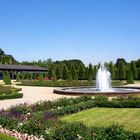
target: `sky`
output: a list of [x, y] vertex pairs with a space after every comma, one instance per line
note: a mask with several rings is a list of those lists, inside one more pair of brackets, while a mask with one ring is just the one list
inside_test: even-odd
[[55, 60], [74, 59], [80, 59], [86, 64], [90, 63], [97, 64], [98, 62], [109, 61], [113, 61], [115, 62], [117, 58], [125, 58], [127, 61], [139, 59], [140, 57], [140, 0], [0, 0], [0, 47], [8, 54], [12, 54], [16, 60], [21, 61], [25, 61], [42, 60], [50, 58], [55, 61]]

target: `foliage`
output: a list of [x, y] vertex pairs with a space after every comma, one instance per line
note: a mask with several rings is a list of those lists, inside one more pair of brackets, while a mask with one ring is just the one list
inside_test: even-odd
[[44, 79], [43, 75], [44, 74], [40, 73], [38, 79], [39, 77], [39, 81], [43, 81]]
[[136, 66], [136, 62], [134, 61], [133, 60], [130, 64], [130, 68], [134, 79], [136, 80], [138, 77], [137, 69]]
[[6, 85], [11, 85], [11, 81], [10, 74], [7, 70], [4, 74], [4, 79], [3, 80], [5, 84]]
[[15, 88], [8, 86], [4, 87], [6, 86], [0, 86], [0, 100], [8, 99], [21, 98], [23, 97], [23, 94], [22, 93], [18, 93], [18, 91], [22, 90], [21, 89]]
[[3, 95], [0, 96], [0, 100], [11, 99], [15, 99], [24, 97], [23, 96], [23, 94], [21, 93], [15, 93], [11, 94]]
[[80, 80], [84, 80], [85, 78], [85, 69], [84, 65], [80, 64], [78, 70], [78, 79]]
[[21, 80], [25, 80], [25, 73], [22, 72], [21, 75]]
[[116, 62], [116, 67], [119, 67], [120, 62], [121, 63], [125, 66], [127, 65], [127, 63], [125, 59], [123, 58], [118, 58]]
[[48, 72], [48, 78], [51, 79], [53, 74], [53, 71], [52, 66], [50, 66]]
[[111, 74], [111, 79], [115, 79], [115, 68], [112, 62], [109, 64], [109, 70]]
[[90, 80], [92, 80], [94, 76], [93, 73], [93, 68], [92, 64], [89, 64], [88, 71], [88, 80], [90, 76], [92, 79]]
[[95, 96], [94, 101], [108, 101], [108, 97], [106, 96]]
[[117, 73], [118, 77], [119, 80], [123, 80], [127, 77], [126, 76], [125, 66], [123, 62], [119, 62], [118, 67], [118, 75]]
[[20, 81], [20, 74], [18, 72], [16, 75], [16, 81]]
[[88, 127], [85, 125], [81, 123], [75, 122], [76, 123], [71, 123], [63, 122], [57, 126], [52, 130], [45, 134], [45, 139], [47, 140], [49, 137], [52, 140], [86, 140], [102, 140], [100, 139], [109, 140], [115, 140], [119, 139], [124, 140], [136, 140], [140, 138], [139, 135], [137, 135], [131, 132], [126, 131], [120, 126], [116, 124], [110, 125], [112, 126], [104, 127], [99, 127], [101, 128], [93, 127]]
[[[81, 81], [77, 80], [76, 82], [76, 80], [72, 81], [67, 81], [69, 80], [63, 81], [65, 80], [61, 81], [55, 81], [49, 80], [47, 81], [43, 80], [45, 81], [33, 80], [25, 80], [27, 81], [22, 81], [22, 84], [20, 85], [27, 86], [39, 86], [54, 87], [64, 87], [79, 86], [91, 86], [96, 83], [92, 82], [93, 81]], [[118, 84], [120, 83], [118, 82], [117, 82]]]
[[71, 64], [70, 69], [71, 75], [73, 80], [77, 80], [77, 74], [75, 69], [74, 64]]
[[3, 134], [1, 132], [0, 134], [0, 140], [17, 140], [17, 139]]
[[134, 84], [134, 80], [133, 75], [131, 71], [131, 69], [129, 69], [127, 75], [127, 83], [130, 84]]
[[29, 80], [30, 76], [29, 73], [26, 73], [25, 75], [25, 79]]
[[140, 138], [138, 137], [140, 136], [130, 132], [125, 131], [122, 127], [121, 127], [117, 125], [113, 125], [108, 127], [95, 128], [97, 127], [88, 127], [85, 125], [81, 123], [71, 123], [63, 122], [59, 120], [59, 116], [65, 115], [67, 114], [71, 114], [90, 108], [103, 106], [110, 107], [129, 107], [133, 105], [137, 105], [132, 107], [138, 107], [140, 107], [140, 100], [133, 99], [117, 100], [109, 101], [105, 98], [104, 97], [100, 97], [93, 99], [92, 97], [88, 96], [80, 96], [82, 97], [75, 98], [71, 98], [69, 99], [65, 98], [54, 101], [46, 101], [37, 103], [33, 105], [25, 105], [27, 104], [17, 106], [5, 111], [6, 110], [2, 110], [0, 113], [0, 124], [5, 127], [11, 130], [15, 129], [21, 132], [31, 134], [29, 135], [35, 134], [33, 135], [39, 136], [43, 135], [46, 140], [55, 140], [60, 139], [64, 140], [79, 139], [98, 139], [103, 137], [107, 139], [109, 139], [108, 138], [112, 140], [120, 138], [125, 139], [130, 138], [133, 140]]
[[[61, 70], [59, 66], [56, 66], [56, 72], [54, 70], [55, 75], [56, 74], [56, 78], [59, 79], [61, 78], [62, 74], [61, 75]], [[54, 76], [54, 75], [53, 74], [53, 76]]]
[[66, 64], [64, 64], [63, 67], [62, 73], [62, 77], [64, 80], [68, 79], [68, 69]]
[[72, 81], [72, 77], [71, 72], [70, 70], [68, 73], [68, 80], [67, 78], [68, 81]]
[[17, 64], [18, 63], [14, 58], [12, 55], [9, 55], [5, 54], [5, 53], [0, 47], [0, 64]]
[[97, 67], [95, 66], [94, 65], [93, 72], [93, 78], [95, 81], [97, 72]]
[[57, 81], [57, 77], [55, 71], [53, 71], [52, 77], [52, 81], [56, 82]]

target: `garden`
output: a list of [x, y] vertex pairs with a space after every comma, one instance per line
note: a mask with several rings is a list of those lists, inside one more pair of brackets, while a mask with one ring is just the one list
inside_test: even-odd
[[[41, 139], [50, 140], [102, 140], [103, 137], [106, 140], [110, 139], [111, 140], [118, 139], [127, 140], [136, 140], [140, 139], [140, 130], [138, 127], [134, 129], [139, 119], [140, 97], [131, 97], [125, 98], [119, 97], [116, 99], [110, 100], [106, 97], [102, 96], [98, 96], [94, 98], [91, 96], [82, 96], [75, 98], [64, 98], [53, 101], [42, 101], [31, 105], [27, 104], [23, 104], [12, 107], [6, 110], [1, 110], [0, 115], [0, 125], [5, 128], [11, 131], [15, 131], [22, 134], [28, 134], [28, 136], [35, 136]], [[109, 121], [109, 117], [111, 119], [112, 116], [112, 121]], [[80, 117], [78, 117], [80, 112]], [[115, 121], [115, 123], [112, 122]], [[125, 128], [128, 127], [128, 129]]]
[[6, 86], [0, 85], [0, 100], [10, 99], [21, 98], [23, 97], [23, 94], [18, 92], [22, 91], [21, 90], [21, 88], [17, 88], [10, 86]]

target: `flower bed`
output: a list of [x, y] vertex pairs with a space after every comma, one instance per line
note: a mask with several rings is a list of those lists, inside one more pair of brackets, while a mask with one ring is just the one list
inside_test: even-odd
[[95, 107], [116, 107], [120, 108], [131, 107], [137, 108], [135, 107], [140, 107], [140, 98], [118, 99], [110, 101], [105, 97], [97, 97], [93, 98], [88, 96], [81, 96], [83, 97], [73, 98], [68, 99], [66, 98], [60, 99], [56, 101], [49, 101], [39, 102], [33, 105], [30, 105], [26, 104], [13, 107], [7, 110], [1, 110], [0, 115], [0, 125], [5, 128], [12, 131], [15, 130], [21, 134], [24, 134], [33, 135], [37, 137], [42, 137], [46, 140], [69, 140], [76, 139], [78, 140], [83, 139], [81, 140], [98, 139], [104, 137], [104, 138], [112, 140], [121, 138], [123, 140], [127, 139], [136, 140], [140, 138], [140, 135], [132, 132], [128, 132], [126, 131], [121, 127], [117, 125], [111, 125], [113, 126], [99, 128], [93, 127], [88, 127], [85, 125], [81, 123], [70, 123], [61, 121], [60, 117], [69, 114], [71, 114], [87, 109]]

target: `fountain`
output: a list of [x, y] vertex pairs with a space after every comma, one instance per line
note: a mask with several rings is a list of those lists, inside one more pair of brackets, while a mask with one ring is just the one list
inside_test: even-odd
[[105, 66], [106, 65], [100, 65], [100, 69], [99, 67], [96, 77], [96, 86], [97, 90], [102, 91], [100, 92], [109, 91], [111, 90], [111, 75], [109, 71], [108, 72]]
[[109, 71], [107, 69], [104, 64], [101, 64], [99, 69], [98, 70], [96, 77], [96, 87], [74, 87], [68, 88], [56, 89], [55, 88], [54, 93], [58, 94], [69, 95], [98, 95], [115, 96], [123, 96], [134, 95], [139, 94], [140, 96], [140, 88], [136, 87], [113, 87], [112, 89], [111, 82], [111, 75]]

